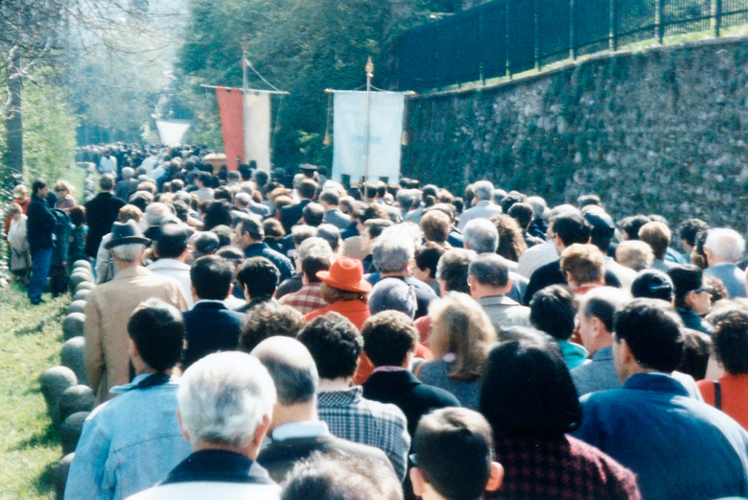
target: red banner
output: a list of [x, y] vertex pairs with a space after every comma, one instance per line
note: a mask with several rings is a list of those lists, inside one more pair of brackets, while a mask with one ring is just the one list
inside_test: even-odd
[[240, 89], [220, 87], [216, 89], [216, 93], [219, 109], [226, 162], [229, 171], [238, 169], [237, 156], [243, 161], [244, 157], [244, 137], [243, 96]]

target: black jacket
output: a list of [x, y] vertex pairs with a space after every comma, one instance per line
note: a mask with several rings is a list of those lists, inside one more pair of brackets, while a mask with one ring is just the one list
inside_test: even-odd
[[303, 217], [303, 209], [312, 201], [308, 199], [302, 199], [299, 203], [283, 207], [280, 216], [280, 220], [287, 234], [291, 234], [291, 228]]
[[[555, 284], [567, 285], [566, 278], [562, 272], [560, 266], [561, 259], [558, 259], [535, 270], [532, 275], [526, 289], [524, 300], [524, 304], [529, 306], [531, 299], [536, 292], [547, 286]], [[605, 272], [605, 285], [620, 288], [621, 284], [614, 274], [607, 269]]]
[[55, 228], [56, 220], [46, 200], [34, 195], [33, 195], [27, 210], [27, 239], [32, 252], [39, 248], [53, 248], [53, 233]]
[[353, 454], [381, 461], [391, 466], [388, 458], [380, 449], [338, 438], [330, 434], [314, 437], [296, 437], [283, 440], [270, 439], [268, 445], [262, 449], [256, 461], [266, 469], [274, 481], [281, 483], [297, 463], [307, 458], [315, 451], [326, 452], [337, 450], [341, 451], [347, 455]]
[[87, 237], [85, 253], [95, 259], [103, 236], [111, 232], [113, 224], [117, 219], [120, 208], [124, 206], [125, 202], [116, 197], [110, 192], [101, 192], [85, 205], [89, 230]]
[[181, 363], [184, 370], [193, 363], [212, 352], [237, 350], [244, 315], [238, 312], [229, 310], [224, 304], [217, 302], [197, 302], [192, 309], [183, 313], [185, 328], [185, 339], [188, 347], [183, 351]]
[[425, 384], [419, 380], [409, 371], [402, 370], [393, 372], [385, 371], [373, 373], [362, 386], [363, 390], [363, 397], [375, 401], [394, 404], [402, 410], [408, 420], [408, 430], [411, 436], [414, 435], [418, 422], [422, 416], [436, 409], [447, 407], [459, 407], [460, 403], [455, 396], [446, 390]]

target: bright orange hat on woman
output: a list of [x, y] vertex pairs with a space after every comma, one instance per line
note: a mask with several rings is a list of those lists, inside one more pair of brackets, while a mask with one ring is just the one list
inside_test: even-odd
[[328, 271], [317, 271], [316, 276], [325, 283], [335, 288], [348, 291], [362, 293], [367, 293], [371, 291], [372, 285], [367, 281], [363, 279], [363, 266], [361, 261], [345, 257], [340, 257], [333, 263]]

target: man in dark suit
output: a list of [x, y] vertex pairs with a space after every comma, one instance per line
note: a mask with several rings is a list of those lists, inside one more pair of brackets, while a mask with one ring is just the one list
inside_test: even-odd
[[272, 479], [279, 483], [284, 480], [295, 464], [307, 458], [314, 452], [326, 453], [336, 450], [348, 455], [357, 455], [376, 460], [393, 469], [387, 457], [380, 449], [337, 438], [330, 433], [326, 424], [318, 419], [316, 405], [316, 395], [318, 383], [318, 374], [314, 360], [304, 345], [292, 338], [281, 336], [275, 336], [262, 341], [251, 352], [267, 369], [274, 381], [277, 394], [277, 399], [268, 436], [268, 444], [263, 447], [257, 460], [269, 473]]
[[228, 309], [223, 301], [229, 296], [235, 267], [228, 260], [212, 255], [199, 258], [191, 266], [190, 273], [192, 291], [195, 302], [193, 309], [183, 314], [185, 325], [185, 348], [182, 355], [181, 364], [183, 371], [196, 361], [213, 352], [237, 349], [244, 315]]
[[422, 383], [408, 369], [414, 355], [417, 343], [418, 333], [411, 319], [401, 312], [391, 310], [378, 313], [368, 319], [361, 328], [364, 339], [364, 351], [375, 367], [374, 371], [362, 387], [364, 397], [376, 401], [395, 404], [402, 410], [408, 420], [408, 430], [411, 436], [415, 433], [420, 417], [435, 409], [460, 405], [456, 397], [448, 391]]
[[303, 209], [314, 199], [316, 192], [318, 186], [316, 182], [310, 179], [303, 179], [298, 187], [298, 194], [301, 199], [299, 203], [287, 206], [282, 208], [280, 216], [280, 220], [287, 234], [290, 234], [292, 227], [303, 217]]
[[112, 225], [117, 219], [120, 208], [125, 205], [125, 202], [114, 195], [112, 191], [115, 183], [113, 175], [107, 174], [103, 174], [99, 181], [101, 192], [85, 205], [89, 230], [86, 241], [85, 253], [92, 258], [96, 258], [102, 237], [112, 231]]
[[[553, 222], [551, 238], [555, 246], [559, 259], [540, 267], [533, 272], [525, 292], [524, 303], [529, 305], [534, 294], [541, 289], [554, 284], [567, 285], [566, 277], [561, 270], [561, 261], [560, 256], [566, 248], [575, 243], [585, 244], [590, 242], [592, 226], [585, 218], [578, 214], [569, 213], [558, 216]], [[605, 282], [606, 286], [621, 287], [621, 283], [612, 272], [605, 270]]]
[[280, 282], [292, 276], [295, 270], [293, 264], [287, 257], [272, 249], [263, 241], [264, 237], [264, 232], [262, 222], [257, 216], [247, 216], [238, 222], [234, 230], [234, 243], [243, 251], [245, 258], [259, 257], [263, 257], [269, 260], [278, 270], [280, 274]]

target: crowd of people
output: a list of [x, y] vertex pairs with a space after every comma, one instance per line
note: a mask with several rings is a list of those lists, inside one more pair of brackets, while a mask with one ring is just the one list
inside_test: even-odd
[[267, 173], [242, 164], [235, 172], [203, 163], [204, 149], [187, 147], [155, 149], [117, 145], [81, 149], [80, 158], [97, 164], [99, 193], [82, 205], [66, 181], [17, 186], [4, 223], [11, 268], [33, 304], [40, 304], [45, 287], [62, 294], [69, 265], [81, 258], [94, 264], [96, 283], [85, 304], [85, 368], [98, 405], [85, 422], [68, 477], [65, 498], [414, 499], [711, 499], [748, 496], [748, 318], [745, 242], [739, 232], [690, 217], [675, 228], [660, 215], [629, 215], [615, 222], [597, 195], [582, 196], [573, 204], [548, 207], [543, 198], [500, 189], [487, 180], [475, 181], [458, 197], [446, 189], [405, 178], [396, 186], [373, 181], [347, 186], [326, 178], [326, 170], [304, 163], [293, 176], [280, 168]]

